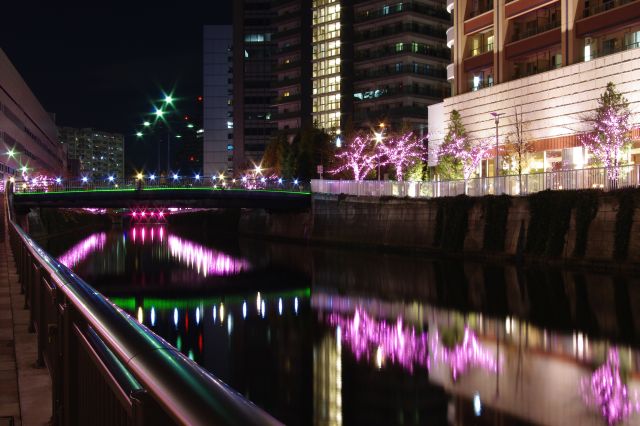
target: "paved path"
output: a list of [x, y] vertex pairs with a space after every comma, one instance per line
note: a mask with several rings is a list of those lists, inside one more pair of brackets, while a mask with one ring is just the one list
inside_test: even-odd
[[49, 423], [52, 411], [51, 384], [47, 368], [35, 368], [37, 346], [36, 335], [28, 332], [29, 311], [24, 308], [24, 296], [20, 294], [20, 286], [14, 260], [4, 226], [3, 207], [0, 212], [0, 426], [11, 425], [44, 425]]

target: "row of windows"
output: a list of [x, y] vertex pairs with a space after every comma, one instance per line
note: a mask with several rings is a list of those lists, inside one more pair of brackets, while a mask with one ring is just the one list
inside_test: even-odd
[[317, 79], [313, 79], [313, 95], [319, 95], [327, 93], [338, 92], [340, 91], [340, 84], [341, 78], [338, 74], [338, 76], [329, 77]]
[[314, 9], [312, 18], [313, 22], [313, 25], [320, 24], [327, 22], [339, 20], [341, 15], [340, 12], [340, 4], [336, 0], [330, 1], [317, 0], [313, 2]]
[[327, 40], [340, 37], [340, 32], [341, 28], [340, 26], [340, 22], [328, 23], [330, 24], [320, 25], [314, 26], [312, 31], [313, 41], [320, 41]]
[[332, 59], [326, 60], [313, 63], [313, 67], [312, 68], [314, 77], [321, 77], [334, 74], [339, 74], [341, 70], [340, 63], [341, 62], [340, 58], [334, 58]]
[[336, 110], [340, 109], [340, 93], [331, 95], [313, 98], [313, 103], [312, 105], [314, 114], [316, 112]]
[[245, 42], [256, 43], [261, 43], [267, 41], [271, 41], [271, 34], [269, 33], [266, 33], [262, 34], [246, 34], [244, 40]]
[[341, 51], [339, 46], [341, 45], [340, 40], [335, 40], [327, 42], [317, 42], [317, 40], [314, 40], [313, 51], [313, 60], [322, 59], [332, 57], [339, 56]]
[[314, 122], [318, 123], [319, 128], [326, 129], [336, 129], [340, 127], [340, 111], [325, 113], [314, 114], [313, 116]]

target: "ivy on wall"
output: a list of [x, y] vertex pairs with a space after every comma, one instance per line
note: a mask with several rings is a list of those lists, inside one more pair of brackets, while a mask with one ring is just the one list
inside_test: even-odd
[[619, 190], [614, 193], [619, 203], [616, 219], [614, 250], [613, 257], [617, 260], [623, 260], [627, 258], [631, 230], [633, 219], [635, 204], [634, 199], [634, 195], [637, 191], [636, 189], [631, 188]]
[[483, 246], [485, 250], [498, 251], [503, 251], [505, 246], [506, 226], [508, 214], [511, 203], [511, 197], [504, 195], [494, 196], [491, 195], [483, 197], [481, 201], [483, 206], [484, 214], [484, 225]]
[[560, 256], [565, 246], [566, 240], [566, 235], [570, 225], [572, 209], [576, 209], [576, 246], [573, 254], [577, 256], [583, 256], [585, 252], [589, 226], [597, 211], [597, 199], [600, 192], [596, 190], [564, 191], [554, 191], [547, 190], [529, 196], [529, 205], [531, 218], [527, 232], [527, 239], [524, 252], [535, 255]]
[[468, 230], [468, 212], [475, 202], [472, 198], [465, 195], [460, 195], [455, 197], [449, 197], [439, 198], [435, 200], [437, 204], [436, 220], [434, 236], [434, 246], [450, 251], [461, 251], [464, 247], [464, 240]]

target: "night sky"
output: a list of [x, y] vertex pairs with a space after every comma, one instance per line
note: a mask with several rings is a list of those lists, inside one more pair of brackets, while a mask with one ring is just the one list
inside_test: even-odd
[[154, 1], [142, 0], [129, 0], [128, 2], [114, 1], [93, 2], [17, 1], [2, 6], [2, 23], [0, 27], [0, 45], [47, 111], [55, 113], [58, 126], [88, 127], [125, 134], [126, 144], [125, 154], [128, 168], [151, 162], [147, 156], [153, 142], [141, 142], [133, 136], [146, 114], [152, 111], [152, 101], [161, 99], [163, 91], [174, 91], [174, 96], [181, 98], [175, 106], [183, 113], [190, 114], [198, 107], [197, 96], [202, 94], [202, 25], [231, 24], [231, 0]]

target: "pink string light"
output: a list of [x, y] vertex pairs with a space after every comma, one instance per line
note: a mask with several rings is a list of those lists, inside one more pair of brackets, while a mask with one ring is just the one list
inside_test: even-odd
[[396, 177], [398, 181], [402, 181], [405, 169], [420, 160], [424, 160], [426, 153], [424, 142], [428, 137], [418, 138], [411, 131], [400, 136], [392, 136], [386, 141], [380, 145], [380, 152], [382, 156], [386, 157], [386, 162], [393, 165], [396, 171]]
[[451, 155], [462, 163], [463, 173], [464, 180], [468, 180], [476, 171], [482, 160], [488, 157], [490, 151], [493, 143], [489, 140], [483, 139], [473, 142], [469, 140], [466, 136], [459, 136], [454, 134], [450, 143], [444, 144], [441, 146], [438, 156]]
[[624, 147], [628, 144], [631, 127], [629, 123], [629, 113], [625, 111], [618, 112], [613, 108], [609, 106], [594, 122], [594, 131], [581, 137], [581, 143], [601, 162], [603, 166], [608, 168], [607, 172], [610, 179], [617, 179], [619, 175], [619, 168]]
[[345, 170], [349, 170], [353, 173], [355, 181], [362, 181], [375, 167], [387, 165], [383, 160], [380, 151], [376, 148], [372, 139], [368, 134], [364, 136], [357, 136], [348, 143], [342, 151], [336, 154], [336, 157], [342, 164], [329, 172], [335, 174], [339, 173]]
[[584, 402], [589, 406], [597, 409], [605, 420], [611, 425], [619, 423], [625, 420], [635, 413], [640, 412], [640, 403], [636, 393], [632, 400], [629, 396], [629, 392], [627, 387], [623, 382], [620, 373], [620, 367], [619, 354], [617, 349], [614, 348], [609, 350], [606, 362], [593, 373], [590, 378], [584, 378], [581, 382], [581, 391]]

